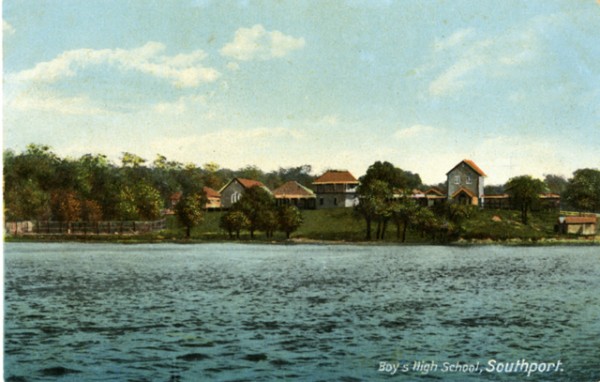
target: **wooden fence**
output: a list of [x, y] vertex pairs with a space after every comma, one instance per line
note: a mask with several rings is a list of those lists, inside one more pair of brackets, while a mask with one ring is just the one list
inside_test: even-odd
[[166, 228], [166, 219], [153, 221], [108, 221], [90, 222], [82, 221], [69, 223], [56, 221], [43, 221], [7, 222], [5, 225], [5, 232], [12, 235], [31, 234], [86, 234], [139, 234], [162, 230]]

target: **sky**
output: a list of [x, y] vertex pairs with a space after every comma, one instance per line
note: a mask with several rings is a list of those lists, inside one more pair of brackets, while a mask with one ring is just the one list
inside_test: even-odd
[[328, 169], [347, 169], [359, 178], [374, 161], [388, 161], [405, 170], [418, 173], [429, 185], [444, 181], [446, 172], [463, 159], [473, 159], [487, 174], [486, 184], [502, 184], [512, 176], [556, 174], [570, 177], [577, 168], [600, 168], [600, 2], [595, 0], [471, 1], [314, 0], [227, 1], [207, 0], [154, 1], [142, 0], [4, 0], [2, 4], [3, 36], [3, 147], [20, 153], [31, 143], [50, 145], [59, 156], [76, 158], [87, 153], [103, 153], [118, 164], [123, 152], [132, 152], [152, 162], [159, 153], [171, 160], [199, 165], [212, 162], [233, 170], [254, 164], [265, 171], [310, 164], [316, 176]]

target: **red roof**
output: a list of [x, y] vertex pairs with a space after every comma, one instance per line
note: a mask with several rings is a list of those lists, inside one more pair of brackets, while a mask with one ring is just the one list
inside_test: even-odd
[[567, 224], [587, 224], [591, 223], [594, 224], [598, 221], [596, 216], [566, 216], [564, 222]]
[[464, 160], [460, 162], [449, 171], [448, 171], [447, 175], [449, 173], [461, 164], [464, 163], [466, 164], [475, 171], [478, 175], [483, 176], [487, 176], [472, 160], [468, 159], [464, 159]]
[[207, 197], [208, 198], [220, 198], [220, 196], [219, 192], [209, 187], [205, 187], [207, 186], [203, 187], [203, 190]]
[[289, 181], [284, 184], [273, 191], [273, 195], [277, 198], [281, 198], [288, 197], [286, 198], [295, 197], [315, 197], [313, 191], [303, 186], [295, 181]]
[[312, 184], [359, 184], [358, 180], [348, 171], [330, 170], [325, 173], [315, 180]]
[[248, 179], [240, 178], [236, 178], [239, 183], [245, 188], [251, 188], [257, 186], [266, 188], [264, 184], [259, 181]]

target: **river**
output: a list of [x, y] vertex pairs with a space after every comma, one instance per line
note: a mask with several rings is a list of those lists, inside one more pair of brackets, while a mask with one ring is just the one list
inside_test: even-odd
[[216, 244], [194, 245], [148, 244], [136, 245], [61, 243], [4, 243], [4, 376], [6, 381], [269, 381], [273, 380], [346, 381], [400, 380], [503, 381], [600, 381], [600, 247], [402, 246], [282, 245]]

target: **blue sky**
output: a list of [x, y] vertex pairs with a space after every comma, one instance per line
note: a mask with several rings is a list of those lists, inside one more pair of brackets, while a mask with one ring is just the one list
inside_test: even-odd
[[446, 172], [462, 159], [471, 158], [488, 174], [487, 184], [503, 183], [513, 176], [527, 174], [539, 177], [549, 173], [570, 176], [575, 169], [600, 165], [600, 4], [594, 0], [538, 1], [390, 1], [363, 0], [313, 1], [234, 1], [188, 0], [177, 1], [13, 0], [3, 1], [3, 147], [21, 151], [30, 143], [49, 144], [58, 155], [77, 157], [86, 153], [105, 153], [117, 163], [122, 152], [133, 152], [151, 161], [160, 153], [172, 160], [200, 165], [211, 161], [232, 169], [254, 164], [265, 170], [310, 164], [317, 173], [329, 168], [349, 169], [358, 177], [376, 160], [387, 160], [406, 170], [419, 173], [426, 183], [443, 182]]

